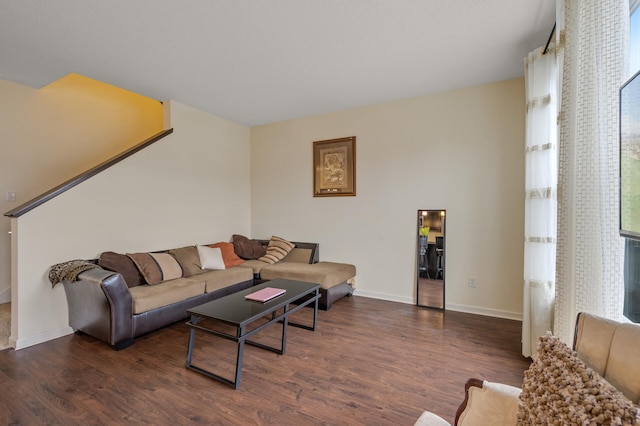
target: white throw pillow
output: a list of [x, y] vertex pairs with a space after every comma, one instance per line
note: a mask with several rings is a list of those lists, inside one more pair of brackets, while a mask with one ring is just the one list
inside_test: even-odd
[[202, 269], [219, 270], [224, 270], [225, 266], [224, 262], [220, 248], [213, 248], [205, 246], [198, 245], [197, 248], [199, 256]]

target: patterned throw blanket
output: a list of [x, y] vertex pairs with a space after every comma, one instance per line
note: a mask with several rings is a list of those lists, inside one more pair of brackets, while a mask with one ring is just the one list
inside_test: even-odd
[[57, 264], [52, 266], [49, 273], [49, 280], [52, 284], [52, 287], [65, 280], [72, 282], [77, 281], [78, 275], [87, 270], [97, 268], [103, 269], [99, 265], [85, 260], [73, 260]]

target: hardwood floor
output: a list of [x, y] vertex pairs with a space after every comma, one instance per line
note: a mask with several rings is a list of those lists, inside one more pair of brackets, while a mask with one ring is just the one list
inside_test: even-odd
[[[0, 352], [0, 424], [200, 424], [237, 425], [256, 424], [302, 425], [312, 424], [387, 425], [412, 425], [424, 409], [433, 411], [451, 422], [463, 397], [465, 380], [474, 377], [519, 386], [529, 362], [520, 355], [520, 322], [447, 311], [443, 312], [397, 303], [354, 296], [340, 300], [328, 312], [320, 311], [317, 332], [289, 327], [286, 355], [280, 355], [249, 346], [245, 347], [242, 382], [238, 391], [184, 367], [189, 328], [181, 322], [137, 339], [131, 347], [118, 352], [86, 335], [68, 336], [18, 351], [10, 350]], [[226, 359], [218, 368], [231, 367], [227, 363], [236, 353], [232, 342], [210, 336], [196, 340], [196, 358], [208, 368], [216, 368], [209, 360]], [[281, 329], [275, 325], [258, 334], [264, 342], [275, 339]], [[310, 320], [312, 311], [306, 308], [291, 319], [300, 322]]]

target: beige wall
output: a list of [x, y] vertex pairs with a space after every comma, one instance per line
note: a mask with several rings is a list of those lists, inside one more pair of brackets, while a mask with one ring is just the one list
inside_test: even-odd
[[[71, 74], [39, 90], [0, 79], [0, 124], [3, 134], [0, 150], [0, 213], [4, 213], [133, 145], [147, 138], [163, 129], [162, 105], [157, 101], [75, 74]], [[10, 219], [0, 215], [0, 304], [10, 300]], [[16, 191], [16, 202], [8, 202], [5, 197], [8, 191]]]
[[[357, 266], [357, 294], [409, 303], [415, 303], [416, 227], [418, 209], [447, 209], [446, 308], [450, 309], [518, 319], [522, 316], [524, 144], [524, 83], [522, 78], [488, 85], [256, 127], [251, 131], [252, 197], [252, 231], [255, 238], [268, 238], [271, 234], [294, 240], [319, 242], [321, 260], [350, 262]], [[313, 198], [312, 141], [356, 135], [357, 197]], [[468, 288], [468, 276], [477, 277], [477, 288]]]
[[[352, 262], [358, 267], [357, 294], [409, 303], [415, 303], [416, 216], [419, 209], [447, 209], [447, 308], [509, 318], [522, 318], [524, 87], [522, 78], [494, 84], [262, 126], [251, 129], [174, 102], [164, 105], [175, 133], [12, 222], [13, 293], [19, 296], [12, 313], [12, 338], [17, 349], [69, 333], [66, 300], [62, 286], [52, 289], [46, 277], [50, 265], [71, 259], [96, 257], [103, 250], [142, 251], [229, 239], [234, 232], [262, 239], [275, 234], [292, 240], [320, 242], [322, 260]], [[357, 197], [312, 198], [312, 141], [356, 135]], [[11, 93], [18, 108], [28, 111], [40, 96], [23, 87], [0, 81], [0, 93]], [[470, 275], [477, 277], [477, 288], [469, 288], [466, 281]], [[2, 110], [1, 120], [9, 120]]]
[[104, 251], [132, 252], [162, 249], [191, 244], [228, 241], [233, 233], [250, 234], [250, 130], [246, 127], [188, 107], [172, 101], [165, 106], [170, 109], [172, 134], [46, 203], [16, 219], [12, 219], [16, 274], [13, 290], [18, 296], [18, 304], [12, 312], [12, 340], [18, 349], [64, 335], [69, 333], [66, 299], [62, 285], [51, 288], [47, 275], [50, 265], [72, 259], [94, 258]]

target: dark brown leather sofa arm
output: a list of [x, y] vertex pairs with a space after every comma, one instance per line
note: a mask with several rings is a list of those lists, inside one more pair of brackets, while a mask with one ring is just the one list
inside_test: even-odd
[[69, 324], [75, 332], [83, 332], [105, 341], [117, 350], [122, 349], [130, 345], [133, 340], [132, 299], [125, 281], [120, 274], [100, 269], [91, 269], [80, 274], [75, 282], [63, 281], [69, 309]]

